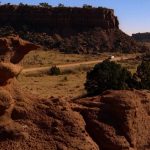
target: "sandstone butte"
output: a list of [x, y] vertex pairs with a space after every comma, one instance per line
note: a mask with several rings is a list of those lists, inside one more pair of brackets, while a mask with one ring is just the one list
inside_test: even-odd
[[[92, 54], [98, 54], [101, 52], [111, 51], [112, 52], [123, 52], [127, 53], [136, 52], [142, 52], [147, 50], [147, 48], [141, 44], [137, 43], [134, 39], [123, 32], [119, 28], [119, 23], [118, 18], [114, 15], [114, 10], [105, 8], [79, 8], [75, 7], [73, 8], [69, 7], [65, 7], [43, 8], [44, 7], [21, 5], [22, 6], [6, 5], [0, 5], [0, 35], [5, 34], [15, 34], [19, 34], [22, 38], [34, 43], [39, 44], [51, 49], [57, 49], [62, 52], [69, 53]], [[5, 31], [1, 29], [7, 26], [11, 27], [6, 29]]]

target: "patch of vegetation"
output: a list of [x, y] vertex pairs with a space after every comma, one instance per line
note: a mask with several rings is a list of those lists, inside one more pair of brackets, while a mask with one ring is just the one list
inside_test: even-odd
[[85, 4], [84, 3], [83, 8], [93, 8], [91, 5]]
[[49, 72], [51, 76], [52, 75], [60, 75], [61, 73], [60, 68], [56, 66], [52, 66]]
[[3, 26], [5, 27], [0, 27], [0, 37], [7, 36], [11, 35], [16, 33], [16, 32], [13, 27], [9, 26]]
[[107, 60], [103, 61], [103, 62], [96, 65], [95, 66], [91, 71], [87, 73], [87, 79], [85, 84], [85, 88], [89, 96], [90, 95], [96, 95], [101, 93], [109, 89], [118, 90], [123, 90], [131, 88], [132, 76], [132, 74], [125, 68], [121, 66], [121, 65], [114, 62]]
[[105, 91], [108, 90], [125, 90], [134, 88], [135, 89], [145, 89], [150, 90], [150, 61], [145, 61], [143, 60], [141, 64], [137, 67], [136, 73], [133, 74], [125, 68], [121, 66], [121, 65], [114, 62], [107, 60], [103, 61], [103, 62], [96, 65], [95, 66], [91, 71], [87, 73], [86, 83], [85, 84], [85, 88], [87, 92], [87, 94], [91, 96], [100, 94]]

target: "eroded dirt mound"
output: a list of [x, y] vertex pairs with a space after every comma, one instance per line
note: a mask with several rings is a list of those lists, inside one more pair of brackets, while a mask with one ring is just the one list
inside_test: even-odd
[[100, 149], [105, 150], [130, 150], [128, 149], [137, 150], [149, 150], [150, 148], [150, 93], [146, 92], [134, 91], [109, 91], [104, 93], [102, 97], [88, 98], [78, 100], [75, 102], [83, 106], [77, 107], [74, 109], [79, 112], [83, 117], [86, 123], [86, 129], [95, 142], [98, 144]]

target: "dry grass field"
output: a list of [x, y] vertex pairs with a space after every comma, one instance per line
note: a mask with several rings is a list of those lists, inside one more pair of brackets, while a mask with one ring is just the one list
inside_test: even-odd
[[[57, 50], [46, 50], [40, 49], [38, 50], [29, 52], [24, 58], [21, 62], [21, 65], [25, 67], [23, 68], [29, 68], [36, 67], [57, 65], [61, 64], [61, 65], [65, 64], [69, 64], [79, 62], [91, 61], [105, 59], [112, 55], [118, 56], [122, 56], [122, 54], [118, 53], [102, 53], [98, 55], [84, 54], [81, 55], [77, 54], [67, 54], [61, 53]], [[131, 54], [126, 54], [129, 55]]]
[[[93, 64], [91, 65], [82, 65], [78, 67], [70, 68], [68, 68], [61, 70], [62, 74], [57, 76], [52, 76], [50, 75], [46, 72], [37, 72], [33, 73], [21, 74], [17, 79], [21, 82], [20, 83], [24, 89], [42, 97], [47, 98], [52, 96], [56, 97], [73, 98], [81, 96], [87, 93], [84, 89], [84, 84], [86, 80], [86, 73], [95, 65]], [[38, 51], [30, 52], [23, 60], [21, 63], [25, 68], [28, 68], [44, 66], [49, 66], [61, 64], [69, 64], [73, 63], [80, 62], [105, 59], [114, 54], [109, 53], [105, 53], [100, 55], [95, 56], [87, 55], [65, 54], [55, 51], [44, 51], [40, 50]], [[140, 62], [136, 60], [123, 60], [118, 62], [128, 69], [133, 73], [136, 71], [136, 67]], [[115, 54], [115, 56], [124, 56], [120, 54], [119, 54]]]
[[130, 73], [134, 74], [136, 71], [137, 67], [140, 63], [140, 61], [135, 59], [134, 60], [130, 60], [126, 61], [128, 60], [124, 60], [117, 62], [119, 63], [124, 67], [128, 69], [130, 71], [132, 72]]
[[19, 81], [23, 88], [28, 91], [32, 91], [32, 93], [38, 95], [43, 98], [47, 98], [52, 96], [57, 97], [72, 98], [80, 96], [84, 94], [85, 94], [84, 85], [86, 77], [86, 72], [77, 72], [79, 73], [63, 74], [65, 75], [53, 76], [47, 75], [42, 73], [38, 75], [20, 75], [18, 78]]
[[71, 54], [67, 54], [61, 53], [56, 50], [50, 50], [48, 51], [40, 49], [37, 51], [32, 51], [26, 55], [22, 61], [21, 60], [21, 65], [25, 67], [26, 68], [34, 67], [47, 66], [57, 65], [62, 64], [60, 65], [67, 64], [78, 62], [93, 60], [95, 60], [108, 57], [108, 54], [98, 55], [85, 55]]

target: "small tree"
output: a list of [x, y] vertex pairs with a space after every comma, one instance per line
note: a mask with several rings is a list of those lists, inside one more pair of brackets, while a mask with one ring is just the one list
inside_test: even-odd
[[19, 6], [23, 6], [25, 5], [21, 2], [20, 1]]
[[12, 4], [8, 3], [6, 5], [10, 6]]
[[121, 67], [121, 65], [114, 62], [108, 61], [110, 60], [106, 60], [96, 65], [95, 66], [91, 71], [87, 73], [87, 77], [85, 85], [85, 89], [86, 89], [88, 95], [96, 95], [102, 93], [102, 92], [110, 89], [117, 90], [121, 90], [128, 89], [132, 87], [132, 74], [125, 68]]
[[61, 73], [60, 69], [58, 67], [54, 66], [52, 66], [50, 70], [50, 75], [60, 75]]
[[85, 4], [84, 3], [83, 8], [92, 8], [92, 6], [90, 5]]
[[65, 7], [64, 4], [60, 3], [59, 5], [58, 3], [58, 7]]

